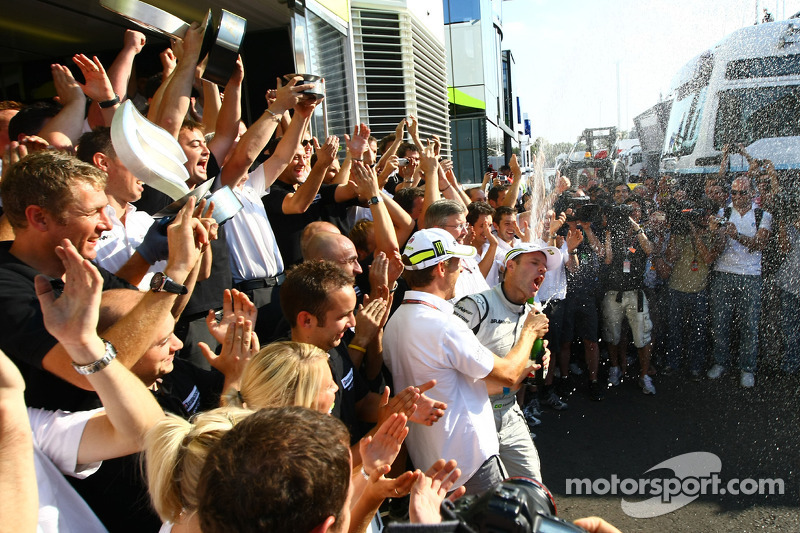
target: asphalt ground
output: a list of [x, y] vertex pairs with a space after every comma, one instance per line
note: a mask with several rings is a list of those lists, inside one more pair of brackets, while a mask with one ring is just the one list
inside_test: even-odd
[[[586, 391], [586, 374], [573, 379], [577, 389], [566, 399], [569, 408], [559, 412], [543, 406], [542, 425], [534, 428], [542, 466], [543, 481], [555, 498], [559, 517], [569, 520], [592, 515], [601, 516], [624, 532], [690, 531], [695, 532], [800, 531], [800, 376], [787, 376], [766, 368], [757, 378], [754, 389], [741, 389], [738, 372], [728, 374], [717, 380], [689, 381], [687, 375], [655, 376], [654, 381], [657, 391], [655, 396], [643, 395], [634, 378], [627, 378], [617, 387], [608, 390], [603, 401], [590, 401]], [[631, 502], [640, 502], [651, 497], [647, 492], [611, 495], [567, 493], [567, 479], [611, 480], [614, 474], [619, 480], [676, 476], [672, 470], [663, 468], [647, 473], [651, 468], [677, 456], [695, 452], [714, 453], [721, 461], [721, 489], [732, 479], [783, 479], [784, 494], [702, 494], [683, 507], [653, 518], [634, 518], [622, 511], [622, 497]], [[601, 492], [607, 487], [600, 481], [597, 486]]]

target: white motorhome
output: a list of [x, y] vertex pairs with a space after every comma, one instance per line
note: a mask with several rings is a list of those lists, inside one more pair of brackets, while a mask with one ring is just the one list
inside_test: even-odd
[[[691, 60], [673, 79], [669, 97], [672, 103], [662, 151], [661, 170], [680, 176], [714, 173], [720, 169], [722, 147], [728, 143], [742, 143], [752, 157], [770, 159], [778, 170], [800, 168], [800, 20], [793, 18], [787, 21], [767, 23], [743, 28], [729, 35], [714, 47]], [[741, 156], [731, 157], [730, 171], [748, 170]]]

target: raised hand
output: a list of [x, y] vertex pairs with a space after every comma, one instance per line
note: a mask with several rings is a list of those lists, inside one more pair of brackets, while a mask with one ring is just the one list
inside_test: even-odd
[[132, 49], [135, 54], [140, 53], [146, 43], [146, 38], [144, 34], [134, 30], [126, 29], [123, 39], [123, 47], [126, 48]]
[[253, 329], [253, 322], [239, 315], [235, 322], [229, 323], [220, 354], [216, 355], [205, 342], [198, 343], [202, 353], [211, 366], [221, 372], [225, 377], [227, 382], [238, 382], [246, 363], [260, 348], [258, 339]]
[[392, 465], [399, 452], [402, 444], [408, 434], [407, 419], [406, 415], [402, 413], [394, 413], [385, 420], [374, 435], [365, 437], [358, 443], [364, 469], [369, 474], [384, 465]]
[[363, 159], [364, 152], [368, 151], [368, 139], [370, 135], [370, 129], [364, 124], [362, 123], [354, 127], [352, 138], [346, 134], [344, 137], [348, 152], [353, 160], [359, 160]]
[[436, 380], [432, 380], [416, 387], [420, 395], [416, 402], [417, 408], [409, 419], [412, 422], [424, 425], [430, 426], [437, 422], [443, 416], [448, 404], [433, 399], [424, 394], [436, 385]]
[[102, 102], [114, 99], [115, 95], [112, 85], [102, 64], [96, 56], [91, 60], [83, 54], [76, 54], [73, 58], [73, 62], [79, 67], [85, 79], [85, 84], [78, 83], [84, 94], [96, 102]]
[[100, 341], [96, 331], [99, 315], [99, 308], [103, 284], [103, 280], [97, 268], [89, 261], [83, 258], [68, 239], [64, 239], [54, 250], [65, 268], [63, 293], [56, 299], [51, 283], [45, 276], [37, 275], [35, 279], [35, 288], [41, 306], [45, 327], [65, 348], [74, 347], [85, 347]]
[[254, 325], [257, 319], [258, 309], [250, 300], [246, 294], [234, 289], [225, 289], [223, 297], [223, 307], [221, 320], [218, 323], [213, 309], [209, 311], [206, 321], [208, 329], [211, 334], [219, 344], [224, 344], [226, 334], [230, 325], [235, 323], [241, 318], [247, 321], [251, 321]]

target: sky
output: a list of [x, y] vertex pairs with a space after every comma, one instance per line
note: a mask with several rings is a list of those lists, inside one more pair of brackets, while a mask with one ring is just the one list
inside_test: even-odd
[[680, 67], [736, 29], [755, 23], [757, 3], [759, 18], [765, 6], [777, 21], [800, 12], [800, 0], [622, 0], [508, 0], [503, 2], [503, 49], [510, 49], [515, 60], [514, 91], [519, 98], [521, 110], [531, 121], [532, 137], [543, 137], [551, 142], [574, 142], [585, 127], [618, 126], [617, 85], [617, 64], [619, 64], [619, 124], [623, 131], [633, 128], [633, 118], [659, 101], [660, 95], [666, 97], [672, 78]]

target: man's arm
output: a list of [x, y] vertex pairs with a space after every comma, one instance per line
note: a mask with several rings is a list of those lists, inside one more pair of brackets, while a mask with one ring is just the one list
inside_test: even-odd
[[549, 328], [549, 321], [543, 313], [531, 311], [526, 319], [518, 341], [503, 359], [494, 355], [494, 367], [487, 377], [508, 387], [513, 387], [519, 382], [524, 370], [531, 366], [530, 353], [535, 340], [543, 338]]
[[10, 531], [35, 531], [38, 521], [38, 498], [34, 458], [34, 446], [24, 398], [25, 383], [17, 366], [0, 350], [0, 493], [4, 494], [0, 502], [0, 515], [3, 516], [4, 528]]
[[146, 43], [146, 39], [144, 33], [128, 29], [124, 33], [123, 45], [122, 49], [110, 66], [108, 70], [108, 77], [113, 88], [113, 92], [120, 95], [121, 102], [128, 98], [128, 88], [135, 56], [140, 53]]
[[513, 154], [509, 163], [512, 173], [512, 183], [505, 196], [502, 205], [512, 207], [516, 205], [519, 195], [522, 178], [522, 174], [521, 169], [518, 163], [516, 154]]
[[424, 221], [427, 210], [433, 203], [441, 199], [441, 193], [438, 186], [438, 162], [434, 156], [434, 148], [432, 144], [428, 143], [420, 154], [420, 163], [415, 172], [420, 170], [424, 172], [426, 177], [424, 198], [420, 214], [418, 218], [418, 225], [419, 229], [425, 229]]
[[[298, 93], [306, 88], [310, 88], [310, 85], [295, 85], [302, 78], [296, 77], [276, 91], [276, 98], [258, 120], [250, 126], [238, 143], [228, 162], [224, 165], [221, 175], [222, 186], [227, 185], [234, 189], [242, 180], [247, 179], [247, 171], [265, 147], [275, 132], [284, 113], [297, 105], [299, 98]], [[261, 169], [266, 179], [265, 188], [270, 186], [274, 180], [283, 170], [290, 160], [301, 139], [305, 122], [298, 117], [294, 126], [290, 126], [271, 156]]]
[[190, 97], [205, 29], [205, 21], [201, 24], [193, 22], [184, 36], [183, 43], [183, 54], [174, 71], [164, 91], [155, 123], [169, 132], [173, 137], [177, 138], [190, 104]]
[[[133, 366], [154, 341], [152, 337], [153, 325], [161, 322], [171, 311], [179, 295], [173, 293], [148, 291], [132, 311], [103, 333], [104, 338], [109, 341], [117, 348], [119, 361], [128, 369]], [[184, 283], [200, 256], [202, 244], [207, 244], [207, 235], [200, 221], [191, 216], [195, 204], [193, 197], [179, 213], [174, 222], [168, 229], [168, 236], [170, 240], [170, 256], [164, 272], [177, 283]], [[92, 386], [85, 377], [75, 372], [71, 365], [71, 360], [64, 348], [59, 342], [42, 359], [42, 367], [49, 372], [80, 388], [91, 390]]]
[[86, 100], [82, 90], [67, 67], [55, 64], [51, 66], [54, 84], [58, 95], [59, 101], [63, 107], [42, 129], [38, 135], [48, 141], [51, 145], [61, 149], [71, 150], [76, 143], [82, 132]]
[[[106, 411], [87, 421], [78, 449], [77, 464], [85, 464], [130, 454], [142, 449], [145, 434], [164, 414], [152, 395], [142, 382], [116, 359], [112, 359], [106, 367], [88, 374], [86, 378], [100, 398]], [[89, 365], [102, 359], [109, 349], [96, 333], [103, 282], [99, 272], [89, 261], [82, 258], [70, 241], [66, 240], [56, 250], [66, 269], [64, 291], [56, 300], [50, 282], [43, 276], [35, 277], [36, 289], [47, 329], [57, 339], [77, 365]]]
[[282, 212], [287, 215], [290, 214], [300, 214], [305, 212], [313, 202], [318, 192], [328, 168], [332, 161], [338, 149], [338, 137], [334, 136], [329, 136], [322, 147], [315, 146], [318, 158], [317, 163], [309, 174], [305, 182], [300, 185], [294, 193], [289, 193], [284, 197], [282, 205]]
[[[225, 88], [223, 100], [214, 123], [214, 138], [208, 143], [208, 147], [218, 162], [224, 162], [227, 155], [234, 143], [239, 132], [239, 126], [241, 118], [241, 89], [244, 75], [244, 71], [241, 56], [236, 59], [236, 67]], [[219, 92], [217, 88], [216, 92], [218, 100]], [[206, 120], [204, 109], [203, 119]], [[215, 89], [217, 84], [211, 84]], [[209, 82], [204, 81], [204, 86]]]

